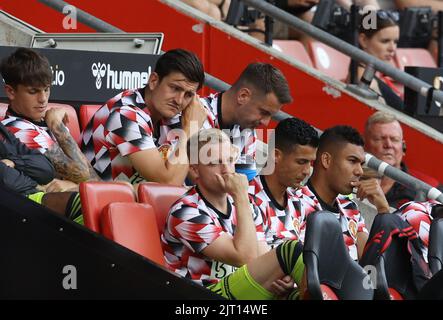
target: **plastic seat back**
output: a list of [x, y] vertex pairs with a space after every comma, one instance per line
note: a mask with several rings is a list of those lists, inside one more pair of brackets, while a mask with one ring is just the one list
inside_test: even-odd
[[109, 204], [115, 202], [136, 202], [133, 188], [129, 184], [117, 182], [105, 182], [89, 181], [80, 183], [80, 196], [85, 226], [94, 231], [99, 233], [101, 232], [100, 225], [100, 216], [104, 208]]
[[164, 258], [159, 236], [158, 237], [157, 226], [154, 210], [151, 206], [147, 204], [120, 202], [114, 202], [105, 207], [100, 218], [102, 232], [104, 236], [161, 265], [164, 265]]
[[276, 50], [280, 51], [289, 56], [311, 67], [313, 66], [311, 59], [308, 54], [304, 46], [301, 42], [294, 40], [273, 40], [273, 46]]
[[395, 59], [399, 69], [404, 71], [404, 67], [409, 66], [414, 66], [436, 68], [437, 65], [431, 54], [428, 50], [421, 48], [398, 48], [396, 51]]
[[79, 113], [80, 127], [82, 131], [84, 131], [86, 127], [86, 126], [91, 119], [92, 117], [95, 113], [101, 106], [102, 105], [82, 105], [81, 104]]
[[163, 184], [156, 183], [152, 182], [146, 182], [140, 184], [138, 188], [138, 198], [139, 202], [150, 204], [154, 209], [156, 216], [157, 221], [158, 231], [161, 234], [163, 231], [170, 208], [174, 202], [175, 202], [188, 190], [184, 187], [180, 187]]
[[368, 276], [361, 266], [351, 258], [343, 238], [343, 235], [339, 221], [331, 212], [325, 211], [312, 213], [307, 217], [306, 233], [303, 251], [303, 257], [306, 269], [307, 281], [308, 297], [315, 300], [332, 299], [349, 300], [371, 300], [373, 297], [373, 289], [364, 287], [364, 279]]
[[410, 256], [405, 249], [407, 245], [407, 239], [394, 238], [390, 246], [378, 259], [376, 264], [377, 278], [377, 285], [375, 298], [378, 300], [402, 300], [407, 299], [416, 294], [416, 292], [412, 282], [411, 273], [412, 275], [412, 269], [410, 261]]
[[440, 270], [439, 272], [434, 275], [433, 276], [423, 287], [420, 291], [419, 296], [418, 294], [417, 300], [443, 300], [443, 270]]
[[308, 41], [308, 51], [310, 56], [313, 63], [314, 68], [337, 80], [345, 81], [349, 73], [350, 57], [342, 53], [327, 45], [317, 41]]
[[[428, 261], [431, 272], [435, 274], [440, 271], [443, 267], [443, 219], [439, 218], [432, 221], [429, 234]], [[443, 208], [442, 206], [438, 207], [434, 207], [433, 210], [442, 210]]]

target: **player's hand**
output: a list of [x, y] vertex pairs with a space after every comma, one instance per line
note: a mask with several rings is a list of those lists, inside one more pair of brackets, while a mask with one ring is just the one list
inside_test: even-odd
[[2, 159], [1, 162], [2, 162], [7, 166], [11, 168], [15, 168], [15, 163], [12, 161], [8, 159]]
[[245, 196], [247, 197], [248, 193], [248, 181], [246, 176], [242, 174], [234, 173], [226, 173], [222, 175], [216, 173], [216, 177], [223, 190], [224, 191], [230, 194], [233, 198]]
[[377, 208], [378, 213], [387, 213], [390, 211], [390, 207], [387, 201], [384, 193], [379, 183], [378, 179], [373, 178], [366, 180], [362, 180], [353, 183], [353, 186], [358, 188], [356, 195], [360, 200], [366, 199], [365, 198]]
[[182, 111], [182, 115], [181, 120], [183, 128], [189, 136], [196, 132], [191, 132], [191, 129], [196, 131], [200, 130], [206, 120], [208, 115], [206, 109], [202, 104], [198, 95], [196, 94], [190, 104]]
[[284, 298], [294, 290], [294, 284], [295, 284], [292, 278], [288, 275], [287, 275], [282, 278], [275, 281], [271, 284], [270, 290], [273, 294], [279, 298]]
[[53, 108], [47, 110], [45, 116], [45, 121], [49, 128], [51, 129], [60, 124], [60, 123], [67, 124], [69, 121], [68, 115], [66, 111], [60, 108]]

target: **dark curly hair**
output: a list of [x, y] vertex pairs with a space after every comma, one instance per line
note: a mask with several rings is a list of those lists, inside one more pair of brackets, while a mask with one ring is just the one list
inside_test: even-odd
[[364, 141], [362, 137], [358, 131], [354, 128], [350, 126], [344, 125], [340, 125], [326, 129], [320, 137], [319, 146], [319, 152], [329, 149], [343, 143], [350, 143], [355, 145], [364, 147]]
[[287, 118], [287, 119], [280, 121], [275, 129], [275, 142], [276, 148], [284, 152], [291, 151], [297, 145], [307, 145], [311, 146], [315, 148], [318, 147], [319, 139], [317, 131], [310, 125], [304, 121], [300, 119], [296, 118]]
[[35, 51], [27, 48], [19, 48], [9, 56], [3, 59], [0, 66], [0, 72], [6, 84], [15, 88], [19, 85], [42, 87], [49, 86], [52, 82], [52, 71], [48, 59]]

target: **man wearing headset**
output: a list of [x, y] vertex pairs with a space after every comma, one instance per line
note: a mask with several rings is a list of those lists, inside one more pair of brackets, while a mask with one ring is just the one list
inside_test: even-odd
[[[365, 145], [365, 151], [372, 154], [379, 159], [407, 173], [411, 174], [424, 181], [435, 186], [439, 184], [436, 179], [427, 176], [420, 172], [410, 172], [403, 160], [406, 150], [406, 144], [404, 140], [403, 133], [400, 123], [394, 115], [379, 111], [369, 117], [366, 122], [364, 135]], [[381, 185], [390, 206], [396, 209], [407, 202], [415, 200], [416, 196], [416, 192], [403, 186], [397, 182], [383, 175], [381, 181]]]

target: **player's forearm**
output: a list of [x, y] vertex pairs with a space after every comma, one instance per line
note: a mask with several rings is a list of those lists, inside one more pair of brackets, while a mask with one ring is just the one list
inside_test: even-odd
[[243, 196], [234, 197], [234, 204], [236, 208], [237, 218], [237, 224], [233, 239], [234, 246], [238, 254], [238, 265], [240, 266], [245, 264], [258, 257], [258, 246], [257, 239], [256, 230], [249, 202], [247, 195]]
[[59, 124], [53, 125], [50, 129], [57, 141], [58, 145], [62, 149], [52, 153], [50, 151], [47, 155], [51, 155], [51, 160], [56, 168], [58, 173], [65, 179], [79, 183], [79, 182], [94, 178], [98, 179], [98, 177], [83, 154], [75, 141], [72, 137], [64, 124], [60, 122]]

